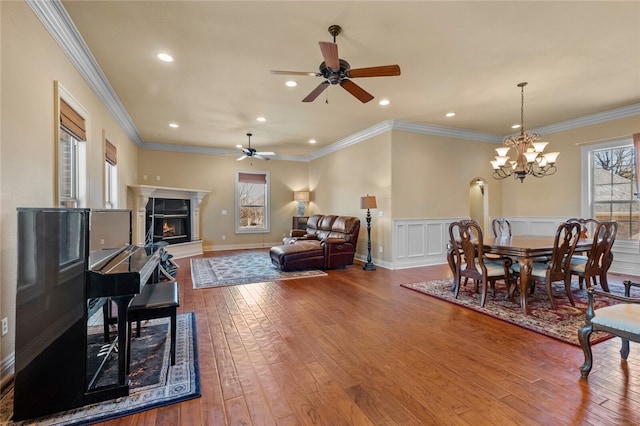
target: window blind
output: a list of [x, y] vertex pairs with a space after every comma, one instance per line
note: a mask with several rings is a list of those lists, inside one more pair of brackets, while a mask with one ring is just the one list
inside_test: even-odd
[[80, 115], [62, 99], [60, 99], [60, 120], [63, 127], [81, 141], [87, 141], [85, 121], [84, 118]]
[[635, 154], [636, 179], [636, 185], [637, 195], [640, 199], [640, 133], [633, 134]]
[[238, 179], [239, 183], [262, 184], [262, 185], [266, 184], [266, 174], [239, 173]]
[[105, 158], [108, 163], [114, 166], [117, 165], [117, 148], [111, 143], [107, 140], [105, 140]]

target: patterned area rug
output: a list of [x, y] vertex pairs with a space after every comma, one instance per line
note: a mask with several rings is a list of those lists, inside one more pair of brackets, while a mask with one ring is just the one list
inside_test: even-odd
[[[134, 337], [131, 346], [130, 392], [129, 396], [113, 400], [92, 404], [57, 414], [21, 422], [11, 422], [13, 407], [13, 394], [12, 390], [2, 397], [0, 425], [83, 425], [106, 421], [151, 409], [195, 398], [200, 396], [200, 390], [195, 323], [195, 315], [191, 313], [177, 315], [176, 365], [170, 366], [169, 323], [168, 318], [147, 321], [142, 323], [143, 327], [139, 338]], [[90, 346], [89, 353], [95, 353], [102, 342], [102, 325], [90, 328], [89, 342], [94, 341], [96, 349]], [[116, 362], [110, 362], [101, 379], [108, 383], [114, 383], [113, 377], [117, 376]]]
[[[450, 289], [452, 279], [442, 279], [433, 281], [402, 284], [401, 286], [459, 305], [507, 322], [574, 345], [580, 346], [577, 334], [578, 327], [584, 324], [587, 305], [587, 299], [586, 290], [579, 288], [576, 280], [572, 285], [575, 307], [571, 305], [564, 291], [564, 286], [561, 282], [554, 285], [554, 300], [557, 307], [556, 311], [550, 307], [547, 294], [543, 284], [537, 284], [533, 295], [528, 294], [528, 303], [530, 314], [526, 315], [520, 310], [519, 295], [515, 295], [517, 302], [513, 303], [508, 300], [506, 287], [500, 280], [496, 285], [496, 296], [492, 297], [489, 292], [484, 309], [479, 306], [480, 294], [475, 292], [475, 285], [471, 281], [460, 289], [458, 299], [454, 298], [453, 293]], [[600, 342], [612, 337], [609, 333], [593, 332], [590, 339], [593, 344]], [[624, 288], [609, 283], [611, 293], [624, 294]], [[608, 302], [596, 298], [596, 308], [606, 306]]]
[[202, 288], [280, 280], [321, 276], [328, 275], [324, 272], [319, 270], [308, 270], [285, 272], [281, 271], [272, 264], [269, 255], [265, 253], [250, 252], [228, 256], [208, 258], [199, 258], [191, 259], [191, 269], [193, 288]]

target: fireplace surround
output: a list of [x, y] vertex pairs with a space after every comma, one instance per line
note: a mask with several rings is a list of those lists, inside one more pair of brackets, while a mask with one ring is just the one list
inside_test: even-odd
[[170, 244], [164, 248], [176, 258], [198, 255], [203, 253], [200, 231], [200, 205], [203, 199], [211, 191], [203, 190], [163, 187], [144, 185], [129, 185], [129, 192], [130, 196], [129, 205], [133, 205], [134, 215], [133, 233], [135, 245], [143, 246], [151, 239], [147, 237], [152, 234], [153, 242], [164, 241]]

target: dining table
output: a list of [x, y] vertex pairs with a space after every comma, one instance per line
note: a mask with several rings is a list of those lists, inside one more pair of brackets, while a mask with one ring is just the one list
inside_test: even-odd
[[[528, 314], [527, 295], [529, 287], [533, 259], [552, 255], [554, 247], [555, 236], [529, 235], [518, 235], [514, 236], [492, 237], [485, 237], [483, 240], [483, 250], [485, 254], [494, 254], [513, 258], [517, 258], [520, 268], [520, 302], [523, 313]], [[592, 240], [588, 238], [579, 238], [575, 252], [587, 252], [591, 249]], [[515, 302], [514, 293], [517, 285], [509, 285], [509, 299]]]

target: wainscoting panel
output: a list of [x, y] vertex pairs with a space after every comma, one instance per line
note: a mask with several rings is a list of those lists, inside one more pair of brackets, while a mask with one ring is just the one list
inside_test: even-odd
[[440, 218], [436, 219], [419, 219], [393, 220], [394, 259], [391, 265], [391, 269], [402, 269], [446, 263], [446, 249], [448, 241], [448, 227], [451, 222], [463, 219], [464, 218]]

